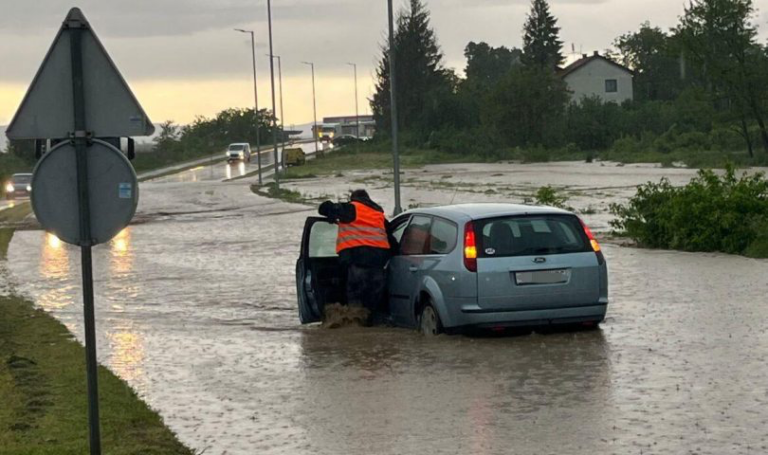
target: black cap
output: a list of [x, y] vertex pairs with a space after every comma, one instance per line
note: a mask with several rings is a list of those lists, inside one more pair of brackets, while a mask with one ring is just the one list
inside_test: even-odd
[[350, 199], [353, 200], [363, 200], [370, 199], [370, 197], [366, 190], [362, 189], [358, 189], [351, 192]]

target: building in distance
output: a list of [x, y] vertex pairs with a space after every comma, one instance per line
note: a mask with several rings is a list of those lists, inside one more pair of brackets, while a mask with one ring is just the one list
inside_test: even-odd
[[561, 70], [559, 74], [566, 83], [571, 94], [572, 101], [579, 103], [583, 98], [596, 97], [605, 102], [623, 103], [634, 99], [633, 83], [634, 71], [601, 55], [596, 50], [592, 56], [585, 54], [581, 58]]

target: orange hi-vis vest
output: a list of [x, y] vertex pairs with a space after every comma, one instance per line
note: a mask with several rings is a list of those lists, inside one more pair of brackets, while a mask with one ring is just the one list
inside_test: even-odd
[[353, 201], [356, 211], [356, 219], [350, 223], [339, 223], [336, 250], [338, 254], [343, 250], [362, 246], [386, 249], [390, 248], [385, 225], [385, 218], [384, 214], [365, 205], [359, 202]]

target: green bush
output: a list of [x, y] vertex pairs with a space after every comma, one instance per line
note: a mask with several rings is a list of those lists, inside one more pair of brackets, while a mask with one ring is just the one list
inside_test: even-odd
[[568, 197], [559, 193], [557, 189], [549, 185], [539, 188], [534, 196], [536, 204], [567, 209], [571, 209], [566, 204], [568, 200]]
[[696, 131], [692, 132], [688, 132], [678, 135], [675, 139], [675, 145], [677, 149], [691, 150], [695, 151], [704, 150], [710, 150], [712, 146], [712, 143], [708, 134], [701, 132]]
[[719, 127], [712, 130], [709, 135], [710, 137], [710, 141], [713, 147], [723, 151], [740, 150], [745, 148], [745, 141], [741, 134], [735, 129], [731, 127]]
[[701, 170], [696, 178], [684, 187], [675, 187], [665, 178], [659, 183], [648, 183], [639, 187], [636, 195], [625, 205], [612, 204], [611, 211], [618, 218], [610, 223], [620, 233], [636, 240], [641, 246], [689, 251], [720, 252], [768, 257], [768, 183], [763, 174], [737, 176], [734, 166], [728, 165], [724, 174], [720, 176], [710, 170]]

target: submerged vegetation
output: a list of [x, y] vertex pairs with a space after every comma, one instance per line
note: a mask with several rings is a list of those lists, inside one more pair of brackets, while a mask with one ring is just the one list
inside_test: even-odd
[[711, 170], [701, 170], [696, 178], [684, 187], [676, 187], [664, 178], [658, 183], [648, 183], [639, 187], [636, 195], [626, 204], [613, 204], [610, 210], [617, 218], [611, 223], [618, 233], [634, 239], [640, 246], [702, 252], [720, 252], [758, 257], [768, 257], [768, 181], [762, 173], [737, 175], [733, 166], [728, 166], [722, 177]]

